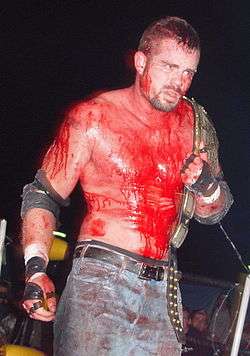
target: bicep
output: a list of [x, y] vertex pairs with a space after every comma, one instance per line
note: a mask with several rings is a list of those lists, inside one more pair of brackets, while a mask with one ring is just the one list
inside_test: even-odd
[[84, 167], [88, 162], [90, 158], [91, 152], [89, 141], [85, 133], [84, 127], [79, 119], [72, 118], [68, 117], [63, 123], [53, 143], [46, 154], [43, 161], [42, 168], [45, 172], [47, 178], [52, 186], [58, 194], [65, 198], [71, 193], [75, 186]]

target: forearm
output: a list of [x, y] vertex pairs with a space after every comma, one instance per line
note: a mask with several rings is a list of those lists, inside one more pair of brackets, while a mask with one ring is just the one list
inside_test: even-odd
[[193, 154], [186, 160], [181, 172], [182, 181], [190, 191], [192, 191], [195, 197], [196, 203], [194, 218], [201, 223], [206, 224], [213, 224], [217, 223], [225, 216], [233, 202], [233, 199], [227, 184], [223, 179], [223, 175], [218, 168], [216, 176], [210, 165], [206, 161], [207, 157], [200, 157]]
[[24, 253], [25, 263], [31, 258], [35, 256], [42, 257], [48, 263], [48, 256], [53, 240], [53, 232], [56, 228], [56, 220], [54, 216], [51, 212], [44, 209], [34, 208], [27, 211], [27, 212], [23, 218], [22, 235], [22, 242]]
[[196, 195], [196, 205], [194, 217], [197, 221], [203, 224], [209, 224], [207, 225], [218, 223], [227, 213], [231, 206], [233, 202], [233, 198], [231, 194], [230, 190], [226, 182], [220, 179], [219, 184], [219, 191], [215, 192], [211, 197], [205, 197], [201, 195]]
[[56, 307], [55, 288], [54, 284], [46, 274], [46, 270], [49, 258], [48, 257], [49, 251], [51, 247], [53, 239], [53, 231], [56, 225], [56, 219], [51, 212], [40, 208], [32, 208], [27, 211], [23, 217], [22, 243], [24, 248], [25, 268], [25, 280], [26, 284], [23, 297], [23, 306], [31, 318], [44, 321], [50, 321], [54, 319]]
[[56, 228], [56, 222], [58, 221], [61, 207], [69, 205], [69, 199], [64, 199], [53, 187], [51, 183], [48, 179], [44, 170], [39, 170], [36, 174], [34, 181], [24, 186], [22, 198], [21, 216], [23, 220], [23, 225], [22, 238], [24, 253], [25, 265], [29, 259], [33, 257], [41, 257], [45, 261], [47, 266], [48, 260], [48, 254], [52, 244], [53, 238], [53, 232]]

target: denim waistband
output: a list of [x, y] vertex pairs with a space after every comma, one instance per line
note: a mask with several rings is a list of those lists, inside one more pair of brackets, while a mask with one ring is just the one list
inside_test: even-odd
[[114, 253], [117, 254], [128, 257], [130, 259], [135, 261], [139, 263], [144, 263], [151, 266], [158, 267], [164, 267], [168, 266], [168, 261], [166, 260], [160, 260], [154, 259], [137, 254], [121, 248], [120, 247], [108, 244], [101, 241], [93, 240], [83, 240], [85, 241], [81, 241], [77, 242], [75, 249], [74, 257], [78, 257], [81, 255], [81, 251], [87, 246], [94, 246]]
[[77, 246], [75, 252], [74, 257], [77, 258], [82, 257], [87, 258], [91, 258], [99, 260], [113, 265], [136, 274], [140, 279], [160, 281], [164, 279], [166, 268], [167, 270], [167, 261], [164, 261], [164, 265], [159, 266], [150, 264], [148, 264], [133, 258], [129, 255], [120, 253], [115, 250], [111, 250], [97, 245], [94, 246], [90, 243], [84, 243], [84, 245]]

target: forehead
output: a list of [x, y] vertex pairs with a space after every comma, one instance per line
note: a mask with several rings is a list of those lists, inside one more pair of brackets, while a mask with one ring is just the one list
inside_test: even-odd
[[162, 39], [158, 44], [152, 52], [151, 56], [153, 60], [163, 61], [167, 61], [174, 64], [197, 68], [200, 57], [200, 52], [197, 50], [192, 50], [182, 44], [179, 44], [176, 40], [172, 39]]

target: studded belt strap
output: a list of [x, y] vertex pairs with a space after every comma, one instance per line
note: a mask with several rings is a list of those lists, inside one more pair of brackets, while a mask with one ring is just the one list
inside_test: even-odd
[[167, 279], [167, 288], [166, 292], [167, 306], [168, 314], [172, 325], [176, 334], [177, 338], [180, 343], [185, 344], [185, 336], [179, 314], [178, 305], [178, 295], [177, 297], [178, 289], [178, 283], [181, 277], [181, 273], [177, 269], [176, 249], [171, 245], [168, 259], [169, 265]]

